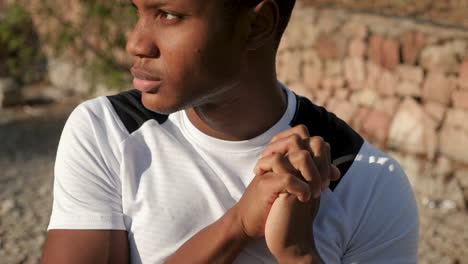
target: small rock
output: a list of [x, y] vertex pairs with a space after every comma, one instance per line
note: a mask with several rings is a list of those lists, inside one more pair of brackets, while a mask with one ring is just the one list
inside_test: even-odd
[[14, 200], [12, 199], [9, 199], [2, 201], [0, 208], [0, 215], [4, 215], [6, 214], [16, 207], [16, 204]]

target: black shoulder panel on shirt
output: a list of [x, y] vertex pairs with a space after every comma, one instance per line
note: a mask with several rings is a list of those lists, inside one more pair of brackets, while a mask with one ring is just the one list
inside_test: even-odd
[[141, 100], [141, 92], [137, 90], [133, 89], [133, 90], [122, 92], [118, 94], [107, 97], [111, 103], [122, 122], [127, 129], [129, 133], [132, 133], [141, 127], [146, 121], [151, 120], [155, 120], [161, 124], [165, 122], [168, 118], [168, 115], [161, 114], [148, 110], [143, 104]]
[[331, 156], [333, 163], [337, 166], [341, 173], [342, 177], [337, 181], [331, 182], [330, 189], [333, 191], [351, 166], [355, 158], [364, 142], [364, 139], [342, 120], [332, 113], [328, 112], [325, 108], [317, 106], [305, 97], [295, 95], [297, 98], [297, 107], [295, 115], [290, 124], [293, 127], [301, 124], [307, 127], [311, 136], [321, 136], [324, 140], [330, 144], [331, 150]]

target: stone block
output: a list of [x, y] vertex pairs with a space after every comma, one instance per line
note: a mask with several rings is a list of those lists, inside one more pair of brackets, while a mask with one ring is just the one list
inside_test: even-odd
[[347, 123], [350, 123], [354, 115], [357, 110], [357, 106], [346, 100], [340, 99], [335, 97], [331, 99], [330, 99], [328, 103], [327, 104], [327, 110], [333, 113], [341, 119]]
[[342, 34], [349, 38], [352, 38], [358, 40], [362, 40], [366, 39], [369, 33], [369, 31], [366, 25], [360, 23], [354, 22], [349, 22], [345, 24], [344, 24], [342, 28], [341, 33]]
[[376, 85], [376, 89], [379, 93], [380, 94], [386, 96], [394, 96], [396, 93], [397, 88], [398, 84], [398, 79], [394, 74], [387, 70], [383, 70], [379, 79]]
[[322, 34], [318, 39], [315, 44], [315, 49], [320, 58], [325, 59], [339, 59], [343, 57], [345, 51], [345, 47], [346, 43], [342, 43], [345, 41], [339, 42], [338, 40], [331, 36]]
[[456, 80], [453, 76], [448, 76], [440, 72], [429, 72], [423, 84], [423, 99], [429, 100], [441, 103], [446, 105], [450, 103], [452, 93], [456, 87]]
[[468, 110], [468, 90], [459, 90], [461, 91], [455, 91], [452, 95], [452, 99], [453, 105], [456, 109], [457, 108]]
[[400, 55], [399, 44], [396, 40], [392, 39], [386, 39], [383, 43], [382, 50], [383, 48], [383, 58], [382, 65], [384, 68], [392, 70], [393, 69], [399, 64], [400, 60]]
[[468, 59], [465, 59], [459, 66], [459, 77], [458, 82], [461, 88], [468, 89]]
[[401, 80], [409, 81], [419, 85], [421, 84], [424, 78], [424, 72], [422, 68], [405, 64], [401, 65], [399, 65], [396, 70], [396, 71], [398, 75]]
[[313, 100], [315, 95], [314, 91], [300, 82], [295, 82], [297, 83], [292, 83], [288, 85], [288, 88], [295, 92], [296, 94], [309, 98], [309, 100]]
[[297, 82], [302, 80], [302, 52], [296, 50], [293, 51], [288, 51], [284, 53], [278, 58], [277, 62], [277, 66], [278, 78], [287, 84]]
[[362, 124], [362, 131], [366, 134], [376, 139], [381, 142], [386, 142], [388, 134], [391, 121], [391, 116], [384, 112], [378, 111], [370, 111], [366, 118], [364, 120]]
[[355, 129], [359, 131], [363, 129], [362, 128], [364, 122], [367, 118], [367, 117], [372, 110], [370, 108], [366, 107], [359, 107], [354, 116], [352, 119], [351, 123], [354, 129]]
[[417, 84], [413, 82], [409, 81], [403, 81], [399, 83], [396, 90], [397, 94], [401, 96], [414, 96], [419, 97], [422, 95], [422, 91], [421, 87]]
[[378, 111], [386, 113], [390, 116], [392, 117], [396, 111], [397, 108], [399, 104], [399, 99], [396, 97], [390, 96], [392, 97], [384, 97], [379, 100], [374, 106], [374, 109]]
[[372, 35], [369, 40], [368, 59], [372, 62], [377, 65], [382, 66], [383, 58], [382, 50], [383, 44], [385, 40], [382, 36], [378, 35]]
[[436, 131], [437, 125], [434, 120], [425, 113], [422, 106], [413, 99], [408, 97], [400, 104], [399, 108], [394, 117], [391, 125], [389, 137], [389, 145], [404, 151], [417, 154], [423, 154], [432, 159], [435, 155], [437, 147], [437, 142]]
[[353, 58], [347, 58], [344, 62], [344, 66], [345, 78], [349, 86], [352, 90], [356, 90], [361, 89], [363, 88], [366, 77], [365, 68], [365, 63], [363, 59], [364, 58], [355, 57], [351, 57]]
[[461, 169], [457, 169], [454, 174], [456, 179], [457, 179], [461, 187], [464, 191], [464, 196], [465, 200], [468, 200], [468, 168], [463, 168]]
[[429, 71], [434, 71], [446, 73], [456, 73], [459, 67], [457, 60], [456, 55], [454, 51], [444, 46], [428, 46], [422, 50], [421, 54], [420, 63], [423, 67], [425, 69]]
[[386, 39], [379, 35], [372, 35], [369, 41], [369, 47], [368, 54], [369, 58], [372, 62], [385, 68], [390, 70], [394, 68], [398, 65], [400, 60], [399, 55], [399, 43], [392, 39]]
[[317, 90], [313, 91], [313, 97], [312, 102], [313, 102], [317, 105], [321, 106], [325, 106], [330, 98], [331, 98], [332, 92], [332, 90], [322, 89]]
[[342, 61], [338, 60], [328, 60], [326, 61], [325, 62], [325, 71], [324, 73], [325, 77], [330, 77], [343, 76], [344, 72], [344, 69]]
[[342, 89], [336, 89], [334, 93], [333, 97], [340, 100], [348, 100], [350, 94], [350, 90], [344, 88]]
[[423, 33], [415, 31], [407, 31], [401, 35], [400, 40], [402, 44], [402, 52], [403, 62], [411, 65], [416, 63], [420, 52], [423, 47], [424, 47], [425, 43], [425, 37]]
[[357, 105], [361, 106], [365, 106], [369, 108], [373, 108], [375, 104], [379, 101], [380, 101], [380, 97], [378, 93], [374, 90], [367, 89], [363, 89], [355, 92], [351, 95], [351, 102]]
[[[444, 124], [445, 125], [450, 127], [463, 129], [464, 131], [468, 133], [468, 111], [466, 110], [459, 109], [455, 108], [449, 108], [447, 112]], [[468, 153], [468, 148], [467, 150], [467, 155]]]
[[314, 66], [310, 64], [305, 64], [303, 68], [304, 82], [304, 84], [308, 87], [312, 89], [318, 89], [322, 80], [323, 76], [322, 77], [323, 74], [322, 69]]
[[350, 42], [348, 49], [348, 55], [351, 57], [356, 57], [363, 58], [366, 54], [367, 49], [367, 45], [365, 41], [360, 39], [352, 39]]
[[340, 76], [335, 76], [337, 77], [332, 77], [324, 78], [321, 83], [322, 90], [323, 89], [331, 91], [338, 89], [343, 89], [344, 85], [345, 87], [345, 82], [344, 78]]
[[377, 86], [380, 85], [379, 80], [381, 78], [382, 70], [380, 66], [372, 62], [368, 61], [366, 64], [366, 68], [367, 76], [363, 89], [377, 89]]
[[461, 129], [459, 129], [446, 125], [444, 125], [441, 130], [439, 134], [439, 144], [440, 152], [446, 156], [456, 161], [468, 164], [468, 153], [467, 151], [468, 147], [468, 132]]
[[429, 101], [424, 104], [424, 110], [435, 122], [438, 127], [442, 122], [444, 117], [447, 110], [447, 108], [445, 105], [435, 102], [433, 102]]

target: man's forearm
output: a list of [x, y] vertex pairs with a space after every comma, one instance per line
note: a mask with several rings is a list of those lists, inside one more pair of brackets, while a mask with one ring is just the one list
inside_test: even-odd
[[249, 240], [236, 220], [236, 213], [231, 209], [222, 217], [196, 234], [180, 247], [166, 262], [166, 264], [179, 263], [230, 263], [234, 261], [239, 253], [245, 246]]

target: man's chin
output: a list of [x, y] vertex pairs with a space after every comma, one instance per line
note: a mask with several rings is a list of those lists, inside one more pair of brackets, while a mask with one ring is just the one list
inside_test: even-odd
[[155, 95], [147, 95], [143, 94], [142, 97], [142, 103], [146, 109], [151, 110], [149, 111], [155, 112], [161, 114], [168, 115], [181, 110], [183, 109], [183, 107], [176, 105], [165, 104], [158, 102], [160, 100], [156, 100], [153, 98], [147, 98]]

